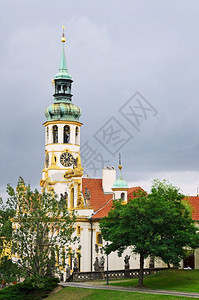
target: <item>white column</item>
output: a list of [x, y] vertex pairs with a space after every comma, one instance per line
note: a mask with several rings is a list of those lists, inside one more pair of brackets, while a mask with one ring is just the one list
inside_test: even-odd
[[77, 188], [77, 184], [74, 184], [74, 207], [77, 207], [77, 195], [78, 193]]
[[[76, 145], [80, 145], [80, 126], [76, 126], [75, 129], [75, 143]], [[77, 130], [77, 137], [76, 134], [76, 128]]]
[[47, 136], [47, 129], [49, 132], [49, 129], [47, 125], [45, 128], [45, 145], [49, 144], [48, 143]]
[[71, 144], [75, 144], [75, 130], [76, 126], [74, 125], [70, 125], [70, 142]]
[[49, 125], [48, 127], [49, 129], [49, 143], [48, 141], [49, 144], [53, 143], [53, 134], [52, 129], [53, 125]]

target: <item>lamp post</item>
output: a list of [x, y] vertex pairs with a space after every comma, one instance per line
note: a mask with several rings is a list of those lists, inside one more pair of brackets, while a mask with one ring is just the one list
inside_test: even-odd
[[[108, 253], [106, 254], [107, 256], [107, 264], [106, 277], [106, 285], [110, 284], [109, 283], [108, 274]], [[106, 247], [108, 247], [108, 243], [107, 241]]]

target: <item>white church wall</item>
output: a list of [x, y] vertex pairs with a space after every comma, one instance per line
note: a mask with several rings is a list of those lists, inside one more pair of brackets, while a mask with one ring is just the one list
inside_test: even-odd
[[87, 208], [89, 209], [83, 208], [85, 209], [77, 209], [76, 211], [76, 215], [80, 217], [84, 216], [89, 217], [91, 216], [94, 211], [93, 209]]
[[[91, 226], [89, 222], [77, 222], [77, 226], [80, 226], [80, 235], [76, 235], [79, 237], [80, 241], [79, 245], [81, 245], [81, 270], [82, 272], [86, 272], [91, 270], [91, 242], [90, 244], [91, 238]], [[77, 229], [76, 232], [77, 234]]]
[[[127, 202], [127, 191], [125, 190], [114, 190], [114, 198], [115, 200], [119, 199], [123, 199], [123, 201]], [[123, 193], [123, 197], [122, 195]]]

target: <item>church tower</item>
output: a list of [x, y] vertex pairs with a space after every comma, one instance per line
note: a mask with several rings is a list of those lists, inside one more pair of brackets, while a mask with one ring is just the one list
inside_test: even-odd
[[54, 103], [47, 107], [45, 114], [47, 120], [44, 124], [45, 128], [45, 163], [40, 184], [44, 191], [53, 191], [58, 195], [59, 199], [66, 200], [69, 209], [80, 208], [83, 206], [83, 199], [81, 195], [83, 170], [80, 157], [80, 128], [82, 124], [79, 120], [81, 113], [81, 109], [72, 103], [72, 96], [71, 89], [73, 80], [67, 69], [64, 46], [65, 42], [64, 28], [63, 26], [62, 42], [63, 46], [60, 64], [59, 71], [54, 77], [53, 82], [55, 88], [54, 97]]

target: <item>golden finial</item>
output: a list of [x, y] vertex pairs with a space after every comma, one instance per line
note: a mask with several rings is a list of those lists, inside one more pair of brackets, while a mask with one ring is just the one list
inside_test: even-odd
[[62, 25], [63, 31], [62, 36], [62, 40], [60, 40], [64, 43], [66, 41], [64, 31], [65, 27], [63, 26]]

